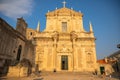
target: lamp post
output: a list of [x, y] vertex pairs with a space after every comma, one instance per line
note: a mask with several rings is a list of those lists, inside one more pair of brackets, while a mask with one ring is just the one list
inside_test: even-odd
[[120, 44], [118, 44], [117, 47], [118, 48], [120, 49]]

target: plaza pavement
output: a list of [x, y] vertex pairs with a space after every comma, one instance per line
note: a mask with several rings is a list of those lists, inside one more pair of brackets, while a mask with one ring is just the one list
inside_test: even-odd
[[120, 79], [115, 78], [105, 77], [104, 78], [100, 75], [96, 75], [98, 76], [87, 73], [82, 73], [76, 72], [78, 73], [72, 72], [43, 72], [45, 73], [40, 73], [40, 75], [38, 76], [33, 75], [28, 77], [16, 77], [18, 78], [14, 77], [12, 78], [4, 77], [0, 79], [1, 80], [120, 80]]

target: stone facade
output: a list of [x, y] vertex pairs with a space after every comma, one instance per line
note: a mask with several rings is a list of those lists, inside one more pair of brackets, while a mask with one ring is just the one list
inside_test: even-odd
[[33, 41], [33, 43], [35, 46], [35, 60], [36, 68], [41, 71], [80, 71], [95, 71], [96, 67], [97, 69], [96, 62], [96, 49], [94, 33], [93, 32], [91, 22], [90, 25], [90, 31], [88, 32], [84, 30], [83, 25], [83, 14], [79, 12], [77, 12], [71, 9], [65, 7], [58, 9], [57, 9], [46, 14], [46, 26], [45, 30], [41, 32], [39, 31], [40, 27], [39, 23], [36, 31], [31, 29], [27, 29], [27, 37], [28, 39]]
[[12, 28], [9, 24], [2, 19], [0, 17], [0, 73], [2, 74], [6, 74], [8, 71], [9, 73], [8, 68], [8, 67], [12, 65], [12, 66], [16, 66], [22, 59], [28, 59], [34, 67], [34, 47], [31, 41], [28, 41], [26, 38], [26, 33], [27, 25], [23, 18], [18, 18], [16, 29], [16, 30]]
[[[1, 69], [5, 66], [6, 62], [4, 61], [8, 60], [9, 64], [9, 71], [7, 71], [9, 76], [10, 76], [15, 73], [22, 72], [17, 75], [15, 76], [26, 76], [27, 74], [27, 69], [29, 69], [29, 67], [25, 66], [22, 65], [24, 64], [28, 63], [30, 62], [34, 68], [35, 66], [35, 70], [44, 71], [73, 71], [77, 72], [82, 71], [80, 72], [89, 71], [94, 71], [97, 69], [96, 58], [96, 49], [94, 33], [92, 29], [92, 25], [90, 22], [90, 31], [88, 32], [84, 30], [83, 25], [83, 14], [81, 13], [65, 7], [46, 13], [46, 26], [45, 30], [41, 32], [39, 31], [40, 27], [40, 23], [39, 25], [38, 23], [37, 30], [32, 30], [34, 29], [27, 28], [27, 24], [24, 20], [23, 18], [18, 18], [16, 29], [17, 30], [14, 29], [7, 23], [4, 20], [0, 19], [0, 62], [1, 60], [0, 65]], [[23, 62], [23, 63], [21, 63], [22, 60]]]

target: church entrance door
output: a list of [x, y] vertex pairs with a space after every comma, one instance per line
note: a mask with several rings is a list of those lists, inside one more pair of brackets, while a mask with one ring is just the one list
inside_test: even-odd
[[68, 56], [66, 55], [62, 55], [61, 58], [61, 69], [64, 70], [68, 70]]

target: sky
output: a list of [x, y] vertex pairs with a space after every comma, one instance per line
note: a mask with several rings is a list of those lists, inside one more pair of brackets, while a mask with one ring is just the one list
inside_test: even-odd
[[[120, 44], [120, 0], [66, 0], [64, 1], [66, 1], [66, 7], [71, 9], [72, 8], [76, 11], [80, 11], [84, 14], [83, 19], [84, 29], [87, 31], [89, 31], [89, 22], [91, 22], [93, 27], [94, 32], [96, 39], [96, 47], [97, 59], [101, 59], [119, 50], [117, 47], [117, 44]], [[45, 14], [49, 11], [47, 10], [52, 11], [58, 8], [58, 9], [63, 7], [63, 6], [62, 2], [65, 0], [3, 0], [0, 0], [0, 17], [2, 18], [14, 28], [16, 28], [16, 24], [17, 18], [23, 17], [27, 23], [29, 28], [36, 29], [36, 27], [38, 23], [39, 20], [40, 22], [40, 26], [41, 26], [40, 30], [42, 31], [45, 29], [46, 25], [46, 19]]]

